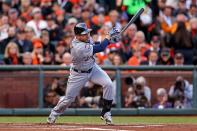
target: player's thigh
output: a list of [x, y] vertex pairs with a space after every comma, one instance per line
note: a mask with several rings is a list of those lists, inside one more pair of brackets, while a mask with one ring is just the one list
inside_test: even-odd
[[110, 78], [105, 71], [103, 71], [100, 67], [96, 66], [92, 73], [91, 80], [93, 83], [98, 84], [104, 87], [108, 86], [112, 86], [112, 82]]
[[67, 83], [66, 96], [69, 97], [76, 97], [79, 93], [81, 89], [85, 84], [88, 80], [88, 78], [86, 74], [80, 73], [79, 73], [72, 71], [70, 75]]

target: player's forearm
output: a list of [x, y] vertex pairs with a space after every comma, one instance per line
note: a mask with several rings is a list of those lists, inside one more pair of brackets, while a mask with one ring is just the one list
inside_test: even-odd
[[109, 40], [107, 38], [105, 39], [101, 42], [101, 44], [94, 45], [93, 48], [93, 54], [104, 51], [108, 45], [109, 44]]

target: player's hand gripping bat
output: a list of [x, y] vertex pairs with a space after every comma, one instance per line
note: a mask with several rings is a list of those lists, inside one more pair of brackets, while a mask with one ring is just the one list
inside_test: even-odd
[[121, 37], [121, 36], [129, 26], [133, 23], [134, 23], [134, 20], [135, 22], [137, 18], [144, 12], [144, 8], [141, 8], [131, 19], [125, 27], [120, 31], [114, 27], [109, 33], [111, 38], [110, 37], [110, 41], [113, 43], [117, 43], [116, 42], [120, 41]]

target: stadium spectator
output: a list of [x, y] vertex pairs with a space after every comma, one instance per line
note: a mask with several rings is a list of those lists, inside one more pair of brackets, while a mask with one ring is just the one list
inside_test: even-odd
[[58, 95], [57, 94], [55, 91], [51, 90], [48, 91], [45, 91], [44, 98], [44, 107], [47, 108], [51, 108], [55, 106], [59, 100], [60, 99], [62, 98]]
[[[193, 39], [197, 34], [197, 17], [195, 18], [190, 19], [189, 23], [190, 25], [190, 31]], [[195, 44], [195, 43], [194, 42], [194, 44]]]
[[77, 21], [76, 17], [72, 17], [70, 18], [69, 18], [66, 26], [65, 27], [65, 33], [68, 34], [68, 33], [72, 35], [73, 36], [74, 36], [74, 32], [73, 29], [76, 24], [77, 24], [78, 20]]
[[91, 13], [89, 7], [87, 8], [82, 8], [81, 17], [82, 21], [86, 23], [86, 25], [90, 28], [92, 26], [91, 17]]
[[[26, 22], [24, 18], [18, 18], [16, 21], [16, 29], [22, 31], [24, 31], [26, 27]], [[29, 40], [29, 39], [28, 38], [28, 40]]]
[[10, 26], [9, 24], [9, 20], [8, 16], [4, 15], [2, 15], [0, 21], [0, 32], [1, 30], [0, 37], [0, 41], [4, 40], [4, 39], [8, 38], [8, 30]]
[[129, 76], [125, 78], [125, 83], [128, 88], [131, 88], [129, 87], [133, 88], [135, 83], [135, 78], [133, 76]]
[[32, 13], [31, 11], [33, 18], [33, 19], [28, 22], [27, 25], [29, 27], [33, 28], [34, 31], [37, 37], [40, 37], [41, 33], [41, 30], [44, 29], [48, 28], [48, 25], [46, 21], [44, 20], [42, 20], [42, 16], [41, 9], [39, 7], [35, 7], [34, 9], [33, 7]]
[[74, 5], [72, 9], [72, 13], [71, 13], [73, 17], [77, 19], [77, 21], [80, 21], [81, 17], [81, 12], [82, 10], [80, 6], [76, 4], [77, 5]]
[[33, 49], [31, 41], [27, 40], [26, 37], [26, 32], [23, 30], [18, 30], [17, 32], [17, 36], [15, 40], [15, 41], [19, 48], [19, 52], [21, 53], [28, 52], [32, 52]]
[[31, 65], [32, 63], [32, 54], [29, 52], [25, 52], [24, 54], [23, 52], [22, 59], [22, 64], [25, 65]]
[[176, 79], [175, 83], [170, 88], [169, 92], [169, 96], [172, 100], [174, 108], [190, 108], [193, 106], [191, 105], [192, 103], [193, 87], [188, 81], [181, 76], [178, 76]]
[[125, 82], [127, 89], [126, 93], [123, 97], [124, 101], [124, 105], [122, 106], [130, 108], [128, 107], [134, 107], [134, 103], [135, 93], [135, 86], [134, 88], [135, 84], [134, 86], [135, 82], [135, 78], [131, 76], [129, 76], [125, 78]]
[[188, 11], [186, 5], [186, 0], [179, 0], [177, 4], [178, 7], [175, 9], [174, 14], [176, 15], [180, 13], [182, 13], [187, 16], [188, 16]]
[[140, 65], [145, 65], [154, 66], [159, 64], [158, 61], [158, 56], [157, 52], [153, 51], [152, 50], [149, 54], [148, 59], [148, 61], [144, 61], [140, 62]]
[[72, 58], [70, 53], [69, 52], [65, 52], [62, 59], [63, 59], [63, 63], [60, 65], [65, 66], [70, 66], [72, 61]]
[[52, 80], [52, 82], [47, 84], [44, 88], [44, 107], [49, 108], [54, 107], [57, 103], [59, 100], [59, 99], [63, 98], [60, 96], [63, 96], [65, 93], [65, 79], [61, 79], [58, 77], [54, 77]]
[[174, 7], [173, 9], [173, 7], [169, 5], [165, 5], [164, 9], [161, 15], [160, 16], [161, 24], [161, 28], [164, 33], [171, 33], [172, 31], [172, 27], [174, 26], [172, 26], [175, 20], [175, 19], [172, 14], [173, 12]]
[[63, 61], [62, 60], [63, 55], [65, 52], [65, 46], [63, 45], [65, 45], [64, 41], [59, 41], [56, 46], [55, 60], [55, 64], [59, 65], [62, 64]]
[[114, 55], [112, 61], [112, 65], [117, 66], [119, 66], [123, 64], [122, 59], [119, 54], [115, 54], [117, 55]]
[[115, 48], [111, 48], [110, 50], [109, 48], [109, 51], [107, 55], [107, 57], [104, 61], [104, 65], [112, 65], [113, 58], [118, 52], [119, 51]]
[[160, 55], [159, 61], [159, 65], [173, 65], [174, 63], [173, 59], [171, 55], [170, 49], [168, 48], [163, 48]]
[[188, 16], [190, 19], [195, 18], [197, 18], [197, 4], [192, 4], [191, 6], [190, 4], [189, 13], [188, 11]]
[[176, 53], [174, 59], [174, 65], [177, 66], [183, 66], [184, 64], [184, 58], [182, 53]]
[[150, 105], [151, 97], [151, 90], [146, 84], [146, 79], [142, 76], [138, 77], [135, 81], [135, 91], [136, 95], [140, 101], [140, 99], [144, 100], [147, 99], [147, 102], [143, 104], [147, 104], [145, 105], [148, 106]]
[[50, 16], [49, 15], [47, 19], [46, 17], [46, 21], [48, 25], [47, 31], [48, 29], [50, 36], [50, 40], [55, 41], [60, 41], [62, 38], [64, 33], [63, 32], [64, 27], [61, 27], [61, 25], [57, 25], [56, 19], [52, 18], [54, 17], [50, 18], [52, 17]]
[[141, 16], [140, 17], [141, 24], [145, 27], [149, 27], [147, 26], [150, 25], [152, 22], [152, 10], [147, 4], [144, 8], [145, 10]]
[[135, 91], [133, 87], [128, 88], [128, 92], [127, 90], [125, 97], [124, 98], [124, 107], [127, 108], [131, 108], [136, 106], [135, 100], [136, 96]]
[[60, 9], [56, 9], [58, 10], [55, 10], [55, 15], [57, 16], [56, 21], [57, 19], [56, 23], [60, 29], [64, 28], [66, 24], [66, 20], [64, 16], [65, 16], [65, 14], [64, 10]]
[[29, 27], [25, 27], [26, 36], [25, 36], [27, 40], [28, 40], [32, 42], [35, 37], [36, 37], [35, 34], [34, 30], [33, 29]]
[[106, 0], [99, 0], [99, 3], [103, 8], [104, 6], [105, 12], [109, 12], [111, 10], [115, 9], [116, 5], [116, 1]]
[[122, 27], [119, 21], [118, 20], [119, 16], [119, 12], [115, 11], [117, 10], [113, 10], [109, 12], [109, 19], [110, 17], [109, 22], [108, 20], [105, 24], [109, 26], [110, 28], [115, 27], [117, 28], [115, 29], [121, 29]]
[[[133, 107], [138, 108], [146, 108], [150, 107], [151, 94], [151, 90], [150, 89], [146, 84], [146, 79], [142, 76], [138, 77], [135, 81], [134, 86], [135, 96], [133, 99], [133, 104], [132, 102]], [[132, 89], [128, 89], [128, 91], [130, 90]]]
[[132, 42], [135, 35], [137, 31], [137, 26], [135, 24], [131, 24], [128, 28], [123, 34], [122, 38], [122, 42], [120, 46], [120, 53], [122, 57], [124, 62], [128, 61], [128, 60], [132, 55], [132, 51], [130, 47], [131, 42]]
[[0, 42], [0, 54], [4, 54], [5, 50], [6, 47], [8, 43], [15, 40], [16, 34], [16, 29], [13, 25], [12, 27], [9, 27], [8, 30], [8, 37], [5, 39], [1, 41]]
[[54, 107], [57, 103], [59, 100], [60, 99], [62, 98], [61, 95], [62, 97], [65, 93], [65, 79], [60, 79], [59, 77], [55, 77], [53, 78], [51, 83], [47, 85], [46, 86], [44, 89], [44, 107], [49, 108]]
[[89, 83], [88, 81], [85, 85], [85, 87], [83, 87], [80, 93], [79, 103], [80, 107], [85, 107], [98, 108], [100, 106], [101, 102], [102, 95], [102, 91], [99, 89], [97, 89], [101, 87], [99, 85], [95, 85], [95, 84], [89, 81]]
[[108, 25], [104, 24], [99, 31], [97, 36], [95, 40], [95, 42], [102, 42], [100, 41], [104, 40], [106, 32], [109, 32], [110, 31], [110, 27]]
[[186, 2], [186, 6], [188, 9], [192, 6], [190, 5], [197, 5], [197, 1], [195, 0], [187, 0]]
[[[192, 37], [190, 32], [188, 31], [184, 22], [178, 22], [177, 24], [177, 28], [174, 34], [172, 35], [171, 40], [170, 42], [176, 53], [177, 52], [181, 52], [183, 55], [185, 60], [185, 64], [192, 64], [192, 58], [193, 52], [191, 51], [193, 51], [192, 47], [193, 49]], [[180, 16], [181, 18], [181, 13]]]
[[19, 50], [17, 44], [13, 42], [9, 42], [7, 46], [6, 47], [4, 57], [4, 63], [10, 65], [16, 65], [21, 63], [21, 59], [19, 55]]
[[52, 13], [53, 12], [52, 5], [52, 0], [41, 0], [40, 3], [41, 11], [43, 16], [46, 16]]
[[9, 11], [11, 7], [11, 1], [7, 0], [3, 0], [2, 2], [1, 11], [3, 12], [1, 13], [5, 15], [8, 14]]
[[142, 31], [138, 31], [138, 33], [137, 31], [132, 42], [130, 46], [131, 46], [132, 49], [136, 49], [140, 50], [141, 54], [141, 55], [145, 55], [143, 54], [151, 47], [146, 43], [146, 39], [144, 33]]
[[15, 26], [16, 24], [16, 23], [19, 13], [15, 8], [11, 8], [8, 13], [9, 21], [9, 23], [11, 26]]
[[148, 40], [150, 40], [149, 36], [150, 38], [150, 32], [149, 31], [150, 29], [148, 28], [152, 25], [153, 19], [153, 14], [152, 10], [149, 5], [146, 5], [144, 8], [145, 11], [141, 14], [143, 15], [140, 15], [139, 19], [140, 19], [139, 23], [140, 22], [139, 26], [141, 27], [139, 29], [144, 32], [148, 32], [146, 33], [145, 34], [146, 40], [150, 41]]
[[160, 109], [172, 108], [172, 104], [169, 102], [168, 101], [168, 95], [166, 89], [162, 88], [158, 88], [160, 89], [157, 89], [156, 93], [157, 91], [157, 104], [156, 102], [153, 106], [153, 108]]
[[43, 64], [44, 60], [43, 51], [43, 46], [41, 40], [37, 39], [39, 40], [35, 40], [33, 43], [34, 48], [33, 46], [32, 56], [32, 64], [35, 65]]
[[50, 87], [50, 89], [54, 91], [60, 96], [66, 95], [65, 94], [65, 89], [66, 85], [64, 84], [66, 84], [63, 78], [55, 77], [54, 77]]
[[146, 57], [142, 55], [140, 50], [134, 49], [133, 51], [133, 55], [128, 61], [128, 65], [133, 66], [139, 66], [141, 62], [147, 61], [147, 58]]
[[54, 63], [54, 57], [53, 53], [50, 52], [52, 51], [46, 50], [43, 55], [44, 59], [43, 64], [46, 65], [50, 65]]
[[64, 35], [63, 38], [65, 50], [65, 52], [70, 52], [70, 47], [73, 37], [73, 35], [69, 33], [68, 33]]
[[50, 52], [52, 55], [55, 53], [55, 49], [54, 45], [50, 42], [50, 38], [49, 31], [47, 29], [43, 29], [42, 31], [41, 29], [41, 38], [43, 45], [43, 51], [45, 55], [46, 51]]
[[32, 16], [31, 18], [31, 12], [33, 7], [31, 5], [31, 0], [21, 0], [21, 7], [20, 5], [21, 16], [24, 20], [25, 18], [25, 21], [27, 21], [31, 20]]
[[144, 56], [148, 57], [150, 52], [153, 51], [157, 52], [157, 55], [160, 56], [161, 50], [161, 41], [158, 35], [154, 35], [154, 37], [153, 35], [150, 43], [150, 48], [149, 49], [145, 51]]
[[193, 64], [196, 65], [197, 63], [197, 17], [195, 18], [190, 19], [189, 24], [190, 22], [190, 31], [192, 36], [193, 48], [194, 46], [193, 51]]

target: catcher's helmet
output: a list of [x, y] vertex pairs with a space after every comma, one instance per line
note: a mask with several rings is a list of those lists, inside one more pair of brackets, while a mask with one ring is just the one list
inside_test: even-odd
[[75, 25], [74, 30], [75, 35], [81, 35], [88, 34], [91, 30], [92, 29], [88, 29], [85, 23], [79, 23]]

